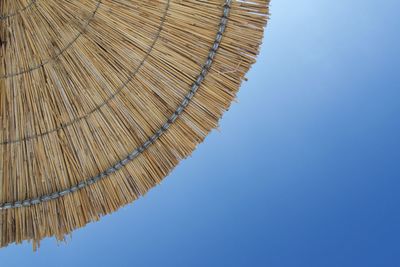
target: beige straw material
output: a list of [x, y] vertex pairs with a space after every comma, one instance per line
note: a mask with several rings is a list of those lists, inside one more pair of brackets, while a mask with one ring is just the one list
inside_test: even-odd
[[36, 249], [43, 238], [54, 236], [60, 241], [69, 233], [135, 200], [162, 181], [181, 160], [189, 156], [196, 147], [217, 124], [224, 111], [228, 109], [251, 65], [255, 62], [263, 36], [263, 30], [268, 18], [268, 0], [234, 1], [224, 0], [0, 0], [1, 23], [0, 42], [1, 47], [0, 96], [0, 247], [30, 239]]

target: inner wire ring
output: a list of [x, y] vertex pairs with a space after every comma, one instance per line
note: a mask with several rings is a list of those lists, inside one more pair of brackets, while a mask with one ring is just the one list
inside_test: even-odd
[[19, 9], [16, 10], [11, 13], [7, 14], [1, 14], [0, 16], [0, 20], [4, 20], [11, 17], [15, 16], [23, 12], [33, 6], [38, 0], [31, 0], [28, 4], [24, 6]]

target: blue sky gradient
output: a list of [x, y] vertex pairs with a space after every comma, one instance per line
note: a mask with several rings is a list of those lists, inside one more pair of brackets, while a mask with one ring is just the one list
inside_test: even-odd
[[248, 74], [249, 81], [243, 84], [237, 101], [221, 121], [220, 131], [214, 131], [189, 159], [182, 162], [164, 182], [140, 200], [101, 220], [73, 233], [72, 239], [57, 246], [53, 238], [43, 241], [39, 252], [33, 254], [31, 245], [13, 246], [0, 250], [0, 266], [278, 266], [328, 267], [333, 266], [400, 266], [400, 65], [400, 2], [396, 0], [354, 0], [350, 1], [306, 0], [301, 1], [273, 0], [271, 6], [271, 18], [258, 62]]

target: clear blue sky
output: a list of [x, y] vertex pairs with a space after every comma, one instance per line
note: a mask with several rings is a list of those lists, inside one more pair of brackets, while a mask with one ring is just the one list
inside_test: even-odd
[[305, 0], [301, 1], [273, 0], [271, 8], [272, 15], [258, 62], [248, 74], [249, 81], [242, 86], [238, 101], [224, 117], [219, 131], [214, 131], [190, 158], [184, 161], [161, 185], [137, 202], [100, 221], [75, 232], [67, 244], [57, 245], [53, 239], [45, 240], [39, 252], [33, 253], [29, 244], [0, 249], [0, 265], [5, 267], [20, 266], [269, 266], [324, 266], [400, 266], [400, 21], [398, 0]]

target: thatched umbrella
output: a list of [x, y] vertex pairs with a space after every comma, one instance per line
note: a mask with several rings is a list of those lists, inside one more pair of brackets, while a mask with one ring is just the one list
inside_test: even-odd
[[143, 195], [162, 180], [183, 158], [187, 157], [216, 125], [223, 112], [228, 108], [249, 68], [255, 61], [268, 17], [268, 0], [207, 0], [32, 0], [0, 0], [1, 21], [0, 42], [1, 46], [0, 95], [0, 247], [30, 239], [36, 247], [44, 237], [54, 236], [61, 240], [71, 231], [112, 212]]

